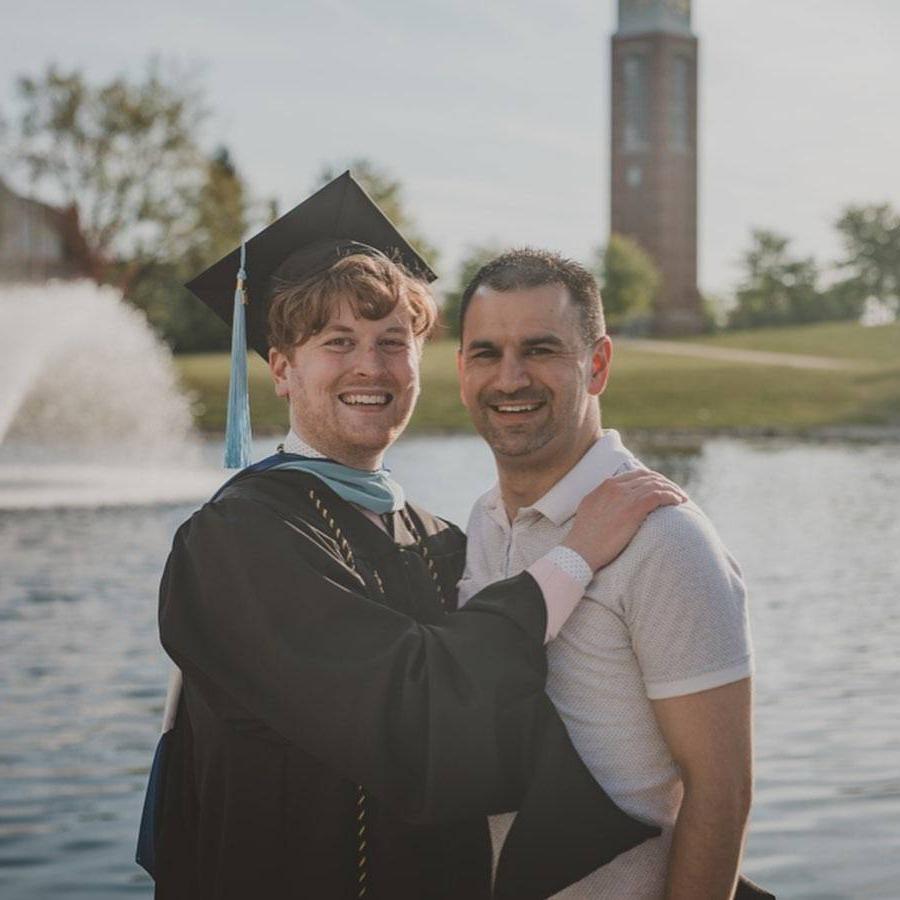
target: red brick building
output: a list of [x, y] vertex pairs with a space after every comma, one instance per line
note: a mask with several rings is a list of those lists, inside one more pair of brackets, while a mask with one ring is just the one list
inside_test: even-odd
[[78, 225], [77, 211], [73, 208], [62, 210], [16, 194], [0, 180], [0, 283], [21, 282], [39, 282], [54, 278], [72, 278], [88, 276], [91, 270], [88, 251]]
[[697, 150], [698, 103], [697, 99], [698, 41], [691, 29], [691, 0], [618, 0], [618, 29], [612, 38], [611, 167], [611, 231], [634, 238], [653, 258], [663, 278], [654, 316], [654, 330], [663, 334], [698, 332], [703, 326], [702, 306], [697, 285]]

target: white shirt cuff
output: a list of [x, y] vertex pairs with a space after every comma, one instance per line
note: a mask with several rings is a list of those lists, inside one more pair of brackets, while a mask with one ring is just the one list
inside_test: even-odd
[[546, 554], [546, 558], [553, 563], [572, 579], [578, 582], [584, 590], [593, 578], [594, 574], [593, 570], [579, 553], [569, 547], [560, 545], [554, 548]]
[[593, 572], [580, 555], [568, 548], [556, 547], [525, 570], [535, 579], [543, 594], [547, 612], [547, 626], [545, 636], [545, 643], [555, 638], [572, 613], [584, 594], [585, 589], [593, 576]]

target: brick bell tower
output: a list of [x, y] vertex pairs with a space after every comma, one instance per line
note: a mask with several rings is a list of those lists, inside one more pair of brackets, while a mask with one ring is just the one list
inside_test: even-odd
[[611, 69], [611, 231], [634, 238], [652, 257], [661, 273], [662, 283], [654, 314], [654, 330], [659, 334], [697, 333], [703, 326], [702, 306], [697, 284], [697, 203], [698, 41], [691, 29], [691, 0], [618, 0], [618, 31], [612, 36]]

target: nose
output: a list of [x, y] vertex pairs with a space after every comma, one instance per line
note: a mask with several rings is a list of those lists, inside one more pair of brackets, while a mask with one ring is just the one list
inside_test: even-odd
[[377, 344], [374, 342], [370, 344], [360, 344], [354, 355], [354, 364], [355, 374], [362, 377], [373, 378], [382, 375], [386, 368], [384, 354]]
[[493, 387], [497, 390], [508, 394], [512, 394], [530, 385], [530, 378], [522, 359], [515, 353], [505, 353], [501, 358]]

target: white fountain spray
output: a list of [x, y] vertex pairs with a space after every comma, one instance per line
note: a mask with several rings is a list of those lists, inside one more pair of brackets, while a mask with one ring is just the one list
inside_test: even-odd
[[0, 507], [168, 502], [203, 497], [224, 475], [202, 463], [201, 444], [193, 430], [189, 400], [179, 388], [170, 352], [152, 331], [141, 313], [124, 303], [115, 289], [84, 282], [10, 286], [0, 290]]

